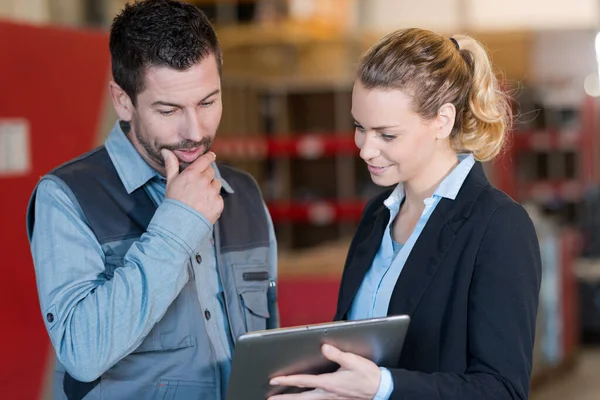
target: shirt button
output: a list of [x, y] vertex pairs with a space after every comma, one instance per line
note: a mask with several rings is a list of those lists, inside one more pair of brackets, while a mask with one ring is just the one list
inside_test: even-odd
[[204, 313], [205, 315], [205, 317], [207, 321], [210, 320], [211, 316], [211, 314], [209, 310], [207, 308]]
[[202, 262], [202, 258], [200, 254], [198, 254], [200, 253], [196, 254], [195, 259], [198, 264], [200, 264]]
[[46, 316], [46, 318], [49, 323], [53, 323], [54, 319], [54, 315], [52, 313], [48, 313]]

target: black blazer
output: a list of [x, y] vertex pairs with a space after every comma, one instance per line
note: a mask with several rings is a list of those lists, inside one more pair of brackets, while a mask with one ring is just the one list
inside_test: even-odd
[[[541, 274], [541, 262], [538, 240], [532, 222], [524, 209], [488, 182], [480, 163], [475, 163], [455, 200], [441, 199], [417, 241], [396, 284], [389, 306], [388, 315], [410, 314], [411, 322], [400, 359], [391, 371], [395, 388], [390, 399], [457, 400], [528, 399]], [[394, 190], [389, 188], [368, 203], [350, 247], [343, 274], [337, 306], [336, 320], [345, 319], [354, 297], [378, 250], [389, 216], [389, 211], [382, 203]]]

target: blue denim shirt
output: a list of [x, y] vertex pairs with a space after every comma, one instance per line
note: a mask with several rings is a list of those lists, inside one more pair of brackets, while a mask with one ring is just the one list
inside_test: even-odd
[[[398, 214], [405, 195], [403, 184], [399, 184], [392, 193], [384, 202], [385, 206], [390, 210], [390, 218], [379, 249], [356, 295], [349, 312], [349, 319], [354, 320], [387, 316], [390, 299], [398, 279], [414, 245], [419, 237], [429, 218], [442, 198], [455, 199], [467, 176], [475, 163], [473, 155], [461, 154], [459, 158], [460, 162], [454, 169], [440, 184], [431, 197], [424, 200], [425, 207], [412, 233], [405, 244], [394, 244], [391, 233], [392, 224]], [[382, 367], [382, 377], [379, 390], [374, 400], [388, 400], [393, 390], [393, 382], [390, 372]]]
[[[195, 280], [202, 310], [208, 310], [213, 316], [205, 323], [222, 375], [223, 394], [227, 385], [230, 367], [232, 343], [224, 307], [220, 300], [222, 289], [218, 272], [212, 226], [202, 214], [177, 200], [165, 199], [166, 180], [146, 163], [116, 123], [105, 144], [107, 151], [128, 194], [142, 186], [158, 207], [144, 235], [128, 250], [124, 260], [124, 267], [115, 272], [113, 279], [107, 281], [104, 276], [105, 256], [68, 187], [58, 179], [44, 179], [38, 186], [35, 210], [35, 228], [30, 239], [41, 309], [53, 345], [59, 361], [77, 380], [90, 381], [101, 375], [120, 360], [136, 349], [155, 323], [162, 317], [156, 310], [164, 310], [176, 297], [189, 278], [186, 262], [197, 254], [202, 254], [204, 259], [201, 263], [192, 263], [194, 276], [203, 278]], [[272, 223], [269, 218], [270, 242], [270, 278], [276, 280], [277, 272], [276, 243]], [[215, 177], [221, 181], [224, 190], [234, 193], [229, 184], [223, 180], [214, 163]], [[94, 290], [94, 301], [82, 301]], [[102, 355], [95, 352], [99, 348], [103, 349]]]

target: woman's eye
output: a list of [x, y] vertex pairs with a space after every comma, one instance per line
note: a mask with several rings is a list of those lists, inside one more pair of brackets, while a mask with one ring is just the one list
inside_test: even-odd
[[363, 127], [359, 125], [355, 125], [355, 129], [360, 132], [363, 133], [365, 132], [363, 131], [365, 131]]

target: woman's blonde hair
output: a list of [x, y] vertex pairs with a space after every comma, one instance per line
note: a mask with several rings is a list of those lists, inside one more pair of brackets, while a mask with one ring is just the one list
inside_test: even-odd
[[480, 161], [492, 160], [502, 150], [507, 131], [510, 127], [512, 118], [508, 97], [501, 89], [487, 53], [481, 44], [471, 37], [464, 35], [456, 35], [451, 39], [430, 31], [412, 28], [396, 31], [386, 36], [368, 50], [361, 60], [358, 72], [358, 78], [367, 89], [399, 89], [412, 97], [414, 109], [425, 120], [435, 118], [441, 106], [450, 102], [456, 109], [456, 120], [450, 137], [452, 148], [457, 152], [470, 152]]

